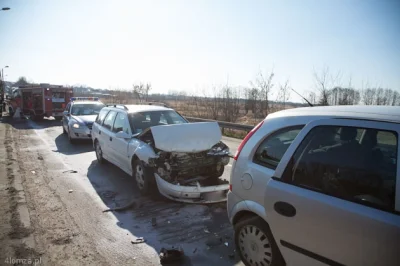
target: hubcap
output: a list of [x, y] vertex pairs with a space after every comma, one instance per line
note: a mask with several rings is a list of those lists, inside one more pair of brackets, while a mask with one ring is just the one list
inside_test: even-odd
[[97, 143], [96, 144], [96, 151], [97, 159], [100, 160], [102, 159], [102, 153], [100, 145]]
[[247, 225], [240, 229], [239, 238], [239, 244], [240, 250], [242, 254], [250, 265], [265, 266], [271, 264], [272, 258], [272, 250], [270, 244], [266, 235], [257, 227], [253, 225]]
[[139, 189], [143, 189], [144, 185], [144, 174], [143, 169], [141, 165], [136, 165], [136, 169], [135, 174], [137, 184], [139, 188]]

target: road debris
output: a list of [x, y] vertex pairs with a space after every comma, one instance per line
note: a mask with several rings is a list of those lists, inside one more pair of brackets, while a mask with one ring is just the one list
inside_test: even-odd
[[196, 253], [197, 249], [196, 247], [193, 251], [193, 254]]
[[184, 252], [182, 248], [179, 247], [177, 248], [168, 249], [162, 248], [159, 255], [160, 259], [160, 263], [163, 264], [174, 262], [176, 262], [182, 260], [184, 255]]
[[235, 255], [236, 254], [230, 254], [227, 256], [231, 259], [234, 259]]
[[152, 217], [152, 221], [151, 219], [152, 225], [153, 227], [157, 225], [157, 222], [156, 217]]
[[74, 191], [71, 189], [67, 192], [72, 193]]
[[132, 200], [132, 201], [125, 205], [126, 206], [112, 208], [104, 210], [103, 209], [103, 214], [104, 212], [115, 211], [122, 211], [130, 208], [131, 207], [135, 207], [136, 205], [136, 204], [135, 200]]
[[35, 171], [31, 171], [32, 175], [33, 174], [37, 173]]
[[102, 196], [106, 198], [112, 198], [116, 196], [117, 194], [116, 192], [110, 191], [105, 191], [101, 193]]
[[204, 230], [205, 233], [210, 233], [210, 232], [206, 227]]
[[226, 244], [224, 245], [228, 247], [229, 246], [228, 242], [223, 243]]
[[78, 171], [74, 170], [67, 170], [65, 171], [61, 172], [63, 173], [78, 173]]
[[43, 157], [42, 156], [38, 156], [37, 159], [39, 160], [43, 160]]
[[145, 239], [142, 237], [137, 238], [135, 241], [131, 241], [132, 244], [140, 244], [145, 242]]

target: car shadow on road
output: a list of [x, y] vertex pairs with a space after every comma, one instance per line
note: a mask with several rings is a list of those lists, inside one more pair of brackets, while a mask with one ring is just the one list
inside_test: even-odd
[[[115, 216], [118, 220], [117, 225], [124, 229], [129, 231], [136, 237], [143, 237], [148, 245], [152, 247], [158, 252], [163, 248], [182, 247], [185, 253], [185, 261], [178, 265], [236, 265], [240, 260], [234, 249], [233, 230], [226, 213], [226, 203], [205, 205], [199, 204], [185, 204], [169, 200], [158, 194], [151, 196], [141, 196], [136, 186], [133, 178], [110, 163], [100, 165], [95, 159], [88, 169], [87, 176], [93, 187], [108, 208], [121, 207], [134, 200], [133, 207], [123, 211], [113, 211], [102, 214]], [[134, 248], [133, 244], [127, 243]]]
[[71, 155], [83, 153], [90, 152], [94, 151], [93, 145], [91, 140], [79, 140], [75, 142], [77, 143], [72, 144], [69, 142], [68, 137], [66, 134], [62, 134], [58, 135], [55, 139], [55, 142], [57, 149], [52, 151], [57, 152], [67, 155]]
[[44, 129], [54, 127], [58, 127], [61, 125], [61, 121], [57, 120], [53, 118], [44, 118], [43, 120], [39, 121], [32, 121], [31, 119], [24, 117], [20, 118], [16, 118], [10, 117], [7, 113], [3, 113], [3, 115], [0, 119], [0, 123], [4, 123], [8, 124], [12, 126], [16, 129]]

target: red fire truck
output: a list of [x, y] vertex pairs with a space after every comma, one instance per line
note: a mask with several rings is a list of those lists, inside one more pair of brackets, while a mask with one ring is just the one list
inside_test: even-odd
[[63, 116], [63, 112], [67, 104], [73, 96], [73, 89], [71, 88], [61, 86], [41, 83], [41, 84], [26, 85], [18, 87], [18, 89], [14, 91], [10, 101], [14, 106], [12, 111], [13, 113], [18, 106], [20, 109], [22, 114], [30, 117], [35, 120], [40, 120], [46, 117], [53, 116], [56, 120], [61, 120]]

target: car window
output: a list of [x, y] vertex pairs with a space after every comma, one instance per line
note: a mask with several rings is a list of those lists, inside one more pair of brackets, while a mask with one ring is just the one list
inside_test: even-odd
[[109, 110], [105, 109], [102, 109], [97, 117], [95, 123], [96, 121], [96, 123], [101, 125], [103, 122], [103, 121]]
[[297, 126], [283, 129], [276, 132], [267, 137], [259, 146], [256, 151], [253, 159], [253, 163], [254, 162], [272, 169], [276, 169], [281, 159], [288, 148], [292, 142], [304, 126]]
[[113, 125], [116, 114], [116, 112], [114, 111], [110, 111], [106, 117], [104, 121], [103, 126], [108, 129], [111, 130]]
[[[310, 189], [347, 200], [386, 210], [394, 210], [398, 137], [396, 132], [373, 129], [364, 129], [352, 127], [321, 126], [312, 129], [299, 146], [284, 173], [282, 180]], [[362, 141], [357, 140], [359, 130], [364, 131]]]
[[174, 111], [172, 110], [167, 110], [163, 111], [153, 111], [133, 113], [129, 114], [129, 123], [133, 133], [139, 133], [152, 126], [165, 125], [175, 124], [188, 123], [185, 119]]
[[105, 105], [103, 104], [74, 104], [71, 109], [71, 114], [76, 116], [93, 115], [98, 115], [100, 111]]
[[126, 132], [124, 133], [129, 133], [129, 132], [126, 121], [127, 119], [125, 114], [123, 113], [118, 113], [115, 120], [112, 132], [117, 133], [121, 131]]

